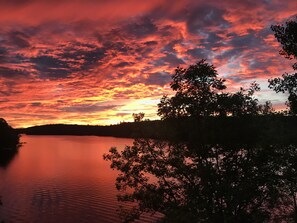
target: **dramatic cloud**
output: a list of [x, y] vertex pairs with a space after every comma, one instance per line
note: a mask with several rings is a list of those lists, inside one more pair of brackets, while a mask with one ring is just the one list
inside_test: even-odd
[[222, 1], [210, 0], [206, 2], [201, 0], [155, 0], [145, 1], [131, 0], [127, 1], [117, 0], [106, 1], [82, 0], [73, 1], [67, 0], [30, 0], [24, 1], [13, 0], [9, 1], [0, 1], [0, 115], [15, 127], [52, 123], [105, 124], [109, 124], [132, 120], [131, 114], [137, 112], [146, 112], [146, 118], [156, 119], [157, 103], [163, 94], [171, 94], [169, 86], [171, 75], [177, 66], [185, 67], [203, 58], [216, 66], [221, 77], [226, 77], [229, 91], [235, 91], [255, 80], [260, 83], [262, 90], [258, 95], [260, 101], [271, 100], [277, 108], [284, 107], [285, 96], [275, 94], [267, 88], [267, 79], [278, 76], [285, 72], [291, 72], [291, 61], [282, 58], [278, 53], [280, 46], [270, 29], [271, 24], [282, 23], [286, 19], [296, 14], [297, 5], [295, 0], [262, 0], [258, 1], [246, 0], [241, 1], [231, 0]]
[[100, 111], [104, 111], [113, 109], [117, 107], [116, 105], [97, 105], [83, 104], [81, 105], [77, 105], [66, 107], [62, 107], [61, 110], [64, 111], [68, 112], [83, 113], [92, 113]]

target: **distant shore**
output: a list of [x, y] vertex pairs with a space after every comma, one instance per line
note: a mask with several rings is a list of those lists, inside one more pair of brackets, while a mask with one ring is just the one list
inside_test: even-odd
[[208, 117], [196, 119], [192, 118], [186, 118], [161, 121], [161, 120], [124, 123], [107, 126], [83, 125], [54, 124], [30, 127], [16, 130], [21, 134], [36, 135], [84, 135], [107, 136], [134, 138], [147, 138], [190, 141], [195, 141], [203, 143], [221, 143], [236, 142], [245, 143], [256, 142], [291, 143], [297, 143], [297, 116], [267, 115], [265, 116], [222, 117]]

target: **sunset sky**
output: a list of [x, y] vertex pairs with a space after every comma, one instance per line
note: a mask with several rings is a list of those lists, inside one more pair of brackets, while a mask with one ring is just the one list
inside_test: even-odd
[[157, 104], [163, 94], [171, 94], [169, 82], [176, 66], [186, 67], [203, 58], [215, 65], [220, 76], [227, 79], [227, 90], [232, 92], [238, 90], [240, 86], [248, 86], [250, 82], [257, 81], [262, 89], [257, 95], [261, 103], [269, 99], [276, 108], [284, 108], [286, 95], [277, 94], [267, 89], [267, 79], [278, 76], [286, 72], [292, 72], [292, 61], [283, 58], [278, 53], [280, 46], [270, 29], [271, 24], [283, 23], [287, 19], [297, 14], [296, 0], [210, 0], [206, 1], [198, 0], [83, 0], [0, 0], [0, 117], [5, 118], [14, 128], [53, 123], [94, 124], [115, 124], [121, 121], [132, 121], [131, 113], [142, 112], [146, 114], [145, 118], [156, 119]]

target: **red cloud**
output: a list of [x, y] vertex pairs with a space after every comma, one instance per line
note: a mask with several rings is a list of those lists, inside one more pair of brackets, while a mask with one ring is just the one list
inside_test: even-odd
[[180, 1], [153, 0], [149, 1], [124, 1], [120, 0], [108, 1], [32, 1], [23, 2], [15, 1], [0, 3], [0, 21], [1, 26], [0, 37], [0, 92], [2, 100], [0, 100], [0, 115], [8, 120], [15, 127], [49, 123], [109, 124], [132, 119], [132, 112], [145, 112], [147, 118], [156, 118], [157, 103], [163, 94], [171, 94], [168, 84], [176, 66], [186, 66], [202, 58], [206, 58], [216, 66], [221, 76], [228, 79], [227, 83], [230, 91], [236, 91], [241, 86], [255, 80], [260, 82], [264, 91], [258, 95], [261, 100], [273, 100], [277, 106], [284, 101], [284, 97], [267, 90], [266, 79], [278, 76], [291, 70], [291, 62], [278, 55], [279, 45], [270, 30], [270, 25], [280, 22], [297, 12], [296, 0], [282, 1], [278, 0], [266, 1], [243, 1], [229, 0], [221, 2], [211, 0], [207, 2], [194, 0]]

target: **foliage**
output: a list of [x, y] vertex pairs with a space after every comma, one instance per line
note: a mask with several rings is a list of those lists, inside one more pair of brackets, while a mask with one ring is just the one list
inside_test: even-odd
[[[284, 56], [289, 59], [297, 59], [297, 18], [287, 21], [285, 25], [274, 25], [270, 27], [274, 32], [275, 37], [277, 38], [278, 42], [280, 42], [282, 46], [282, 50], [280, 50], [280, 54]], [[278, 93], [280, 92], [289, 94], [288, 99], [286, 103], [290, 110], [289, 112], [292, 114], [297, 114], [297, 73], [291, 74], [286, 73], [282, 75], [282, 78], [269, 79], [269, 87]], [[293, 68], [295, 71], [297, 68], [297, 63], [294, 63]]]
[[133, 113], [132, 116], [134, 120], [134, 122], [138, 122], [142, 121], [145, 115], [144, 113]]
[[[119, 151], [115, 148], [111, 148], [109, 153], [104, 155], [104, 159], [111, 162], [111, 168], [121, 171], [116, 180], [116, 187], [120, 192], [118, 199], [123, 202], [135, 202], [133, 208], [122, 215], [125, 222], [131, 222], [140, 216], [142, 212], [159, 212], [165, 215], [164, 222], [207, 222], [211, 223], [224, 222], [297, 222], [297, 147], [292, 144], [296, 141], [295, 132], [291, 133], [292, 121], [294, 117], [282, 117], [281, 122], [277, 114], [271, 115], [273, 111], [271, 102], [267, 101], [264, 105], [259, 105], [254, 93], [260, 90], [258, 83], [253, 82], [249, 89], [240, 88], [238, 92], [230, 93], [222, 91], [226, 88], [224, 79], [219, 79], [215, 67], [203, 60], [185, 69], [178, 67], [172, 77], [171, 88], [176, 94], [171, 97], [164, 95], [158, 105], [158, 114], [176, 133], [172, 138], [177, 138], [175, 142], [144, 139], [136, 139], [132, 146], [126, 146], [123, 151]], [[281, 54], [290, 59], [296, 58], [296, 22], [286, 22], [286, 27], [280, 25], [272, 26], [275, 36], [283, 46]], [[282, 78], [269, 79], [269, 87], [278, 92], [289, 92], [289, 101], [290, 113], [297, 114], [297, 74], [284, 74]], [[274, 142], [287, 142], [291, 144], [276, 144], [272, 146]], [[237, 142], [230, 144], [229, 137]], [[264, 116], [254, 116], [260, 114]]]
[[287, 92], [289, 95], [287, 105], [290, 109], [290, 113], [293, 114], [297, 114], [297, 73], [293, 74], [288, 74], [286, 73], [282, 75], [282, 78], [279, 78], [269, 79], [269, 88], [273, 89], [274, 91], [278, 93], [280, 92], [285, 93]]
[[255, 92], [260, 90], [260, 89], [259, 85], [255, 82], [251, 83], [251, 84], [249, 89], [240, 88], [240, 91], [237, 92], [233, 94], [229, 93], [225, 93], [217, 95], [217, 111], [220, 116], [225, 116], [229, 114], [236, 117], [238, 116], [249, 115], [255, 115], [259, 113], [260, 109], [258, 104], [258, 100], [255, 98], [253, 96]]
[[0, 167], [5, 168], [15, 156], [16, 155], [18, 151], [19, 141], [19, 136], [17, 132], [10, 126], [8, 124], [3, 118], [0, 118]]
[[[110, 148], [110, 153], [104, 155], [104, 159], [111, 161], [111, 168], [121, 171], [116, 182], [116, 187], [121, 193], [118, 198], [123, 202], [137, 202], [138, 206], [133, 208], [130, 215], [126, 215], [126, 223], [136, 218], [143, 212], [160, 212], [165, 214], [164, 222], [263, 222], [281, 217], [291, 219], [297, 188], [296, 179], [296, 147], [292, 146], [274, 146], [220, 145], [204, 145], [177, 143], [142, 139], [134, 140], [133, 146], [127, 146], [121, 153], [115, 148]], [[284, 211], [280, 211], [284, 205], [283, 200], [287, 202], [285, 207], [293, 207]]]
[[270, 115], [274, 113], [274, 109], [273, 109], [271, 101], [266, 101], [263, 105], [259, 105], [259, 113], [263, 115]]
[[[288, 223], [293, 221], [297, 223], [297, 197], [296, 199], [297, 191], [297, 146], [290, 145], [285, 147], [281, 146], [278, 146], [274, 149], [277, 151], [278, 161], [274, 163], [278, 166], [278, 170], [279, 182], [280, 182], [279, 187], [281, 194], [279, 201], [281, 202], [282, 206], [281, 210], [282, 216], [281, 215], [282, 220], [286, 219]], [[281, 222], [283, 221], [278, 221]]]
[[[275, 37], [277, 38], [278, 42], [280, 42], [282, 46], [282, 50], [280, 50], [280, 54], [284, 56], [289, 59], [297, 59], [297, 15], [294, 19], [287, 21], [285, 25], [272, 25], [271, 28], [274, 33]], [[294, 69], [297, 69], [297, 64], [296, 62], [293, 66]]]
[[131, 138], [148, 138], [168, 140], [175, 140], [186, 141], [193, 138], [198, 139], [202, 142], [207, 143], [224, 143], [228, 141], [231, 143], [251, 143], [251, 141], [258, 142], [285, 143], [283, 142], [297, 143], [297, 139], [296, 135], [297, 129], [297, 116], [284, 116], [281, 114], [274, 113], [269, 115], [245, 116], [235, 117], [213, 116], [200, 119], [189, 117], [178, 119], [160, 120], [136, 122], [124, 123], [108, 126], [74, 125], [47, 125], [31, 127], [17, 131], [20, 133], [31, 135], [86, 135], [109, 136]]
[[19, 136], [15, 130], [9, 125], [8, 124], [3, 118], [0, 118], [0, 149], [7, 148], [13, 149], [14, 148], [19, 144]]
[[[231, 114], [234, 116], [238, 116], [250, 114], [252, 115], [256, 115], [258, 112], [258, 100], [253, 97], [253, 95], [255, 92], [260, 90], [260, 89], [259, 85], [255, 82], [253, 82], [248, 90], [241, 88], [240, 91], [232, 95], [231, 99], [233, 100]], [[244, 92], [248, 91], [247, 92], [247, 93]]]
[[170, 85], [172, 90], [176, 92], [175, 96], [168, 98], [168, 96], [163, 96], [163, 97], [158, 105], [158, 115], [163, 119], [181, 117], [192, 116], [196, 117], [203, 116], [208, 116], [214, 113], [216, 104], [216, 96], [217, 92], [226, 88], [224, 84], [224, 80], [217, 77], [217, 72], [214, 66], [208, 63], [204, 60], [200, 60], [195, 64], [190, 66], [186, 69], [179, 67], [176, 68], [175, 73], [172, 77], [172, 81]]
[[[172, 76], [171, 89], [177, 92], [172, 98], [165, 95], [162, 97], [158, 106], [158, 115], [163, 119], [187, 117], [203, 117], [220, 115], [219, 116], [230, 116], [256, 115], [263, 112], [264, 105], [259, 105], [258, 100], [254, 97], [254, 93], [260, 90], [259, 86], [256, 82], [252, 82], [249, 89], [240, 88], [240, 91], [233, 93], [228, 93], [222, 92], [226, 87], [224, 84], [225, 80], [219, 78], [214, 66], [207, 63], [203, 59], [196, 64], [188, 66], [190, 68], [184, 69], [179, 67], [175, 70], [175, 74]], [[271, 112], [273, 112], [271, 108], [265, 107]]]

